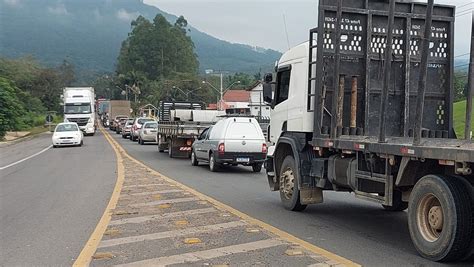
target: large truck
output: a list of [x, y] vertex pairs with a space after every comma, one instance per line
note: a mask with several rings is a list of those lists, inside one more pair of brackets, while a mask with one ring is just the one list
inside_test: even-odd
[[108, 111], [108, 115], [110, 127], [110, 129], [115, 131], [118, 123], [117, 117], [129, 117], [132, 111], [130, 101], [126, 100], [110, 100], [109, 102]]
[[76, 122], [81, 130], [87, 135], [94, 135], [96, 130], [95, 111], [95, 95], [93, 87], [67, 87], [63, 89], [63, 94], [62, 96], [64, 108], [64, 119], [70, 122]]
[[407, 209], [408, 227], [413, 244], [421, 256], [434, 261], [453, 261], [465, 259], [474, 253], [474, 141], [457, 139], [453, 127], [454, 30], [455, 8], [451, 6], [402, 2], [369, 0], [319, 0], [318, 28], [310, 30], [309, 41], [293, 48], [282, 55], [275, 68], [276, 78], [272, 73], [264, 75], [264, 100], [271, 105], [271, 116], [268, 140], [271, 144], [265, 165], [271, 191], [279, 191], [282, 205], [290, 211], [302, 211], [310, 204], [322, 203], [324, 191], [350, 192], [358, 198], [379, 203], [388, 211], [403, 211]]
[[160, 101], [158, 109], [158, 129], [157, 134], [158, 148], [159, 152], [165, 152], [166, 149], [170, 157], [182, 157], [189, 158], [191, 155], [191, 149], [192, 145], [196, 139], [202, 132], [204, 130], [215, 123], [219, 119], [218, 115], [224, 115], [225, 111], [205, 110], [205, 103], [197, 102], [186, 102]]

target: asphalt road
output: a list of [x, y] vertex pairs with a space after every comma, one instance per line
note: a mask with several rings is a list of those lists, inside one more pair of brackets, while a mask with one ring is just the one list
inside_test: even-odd
[[[198, 167], [193, 167], [188, 159], [170, 159], [166, 153], [158, 153], [156, 145], [148, 145], [142, 146], [113, 134], [114, 138], [119, 141], [129, 154], [161, 173], [254, 217], [318, 246], [365, 266], [452, 266], [447, 264], [435, 263], [421, 258], [417, 253], [411, 242], [408, 230], [406, 212], [393, 213], [385, 211], [377, 204], [356, 199], [353, 195], [346, 193], [326, 192], [324, 196], [325, 202], [321, 204], [310, 206], [303, 212], [289, 212], [280, 205], [279, 195], [276, 191], [270, 193], [264, 172], [256, 174], [246, 167], [233, 167], [227, 168], [217, 173], [211, 173], [207, 165], [202, 164]], [[459, 263], [454, 266], [473, 266], [473, 263]]]
[[[84, 147], [52, 148], [34, 157], [0, 171], [0, 266], [64, 266], [71, 265], [84, 246], [104, 211], [116, 181], [116, 160], [114, 152], [101, 133], [91, 137], [85, 137]], [[12, 145], [0, 147], [0, 168], [37, 153], [51, 145], [51, 136], [46, 133], [35, 138]]]

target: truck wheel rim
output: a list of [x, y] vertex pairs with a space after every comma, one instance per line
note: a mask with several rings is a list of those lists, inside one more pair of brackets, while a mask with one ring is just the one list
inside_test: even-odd
[[195, 162], [195, 158], [194, 153], [195, 152], [191, 153], [191, 160], [193, 164]]
[[214, 169], [214, 159], [211, 155], [210, 162], [210, 168], [213, 169]]
[[293, 195], [294, 187], [294, 174], [292, 169], [289, 168], [281, 174], [280, 179], [280, 189], [283, 193], [286, 199], [291, 199]]
[[434, 194], [428, 194], [423, 197], [419, 203], [417, 210], [417, 222], [418, 228], [420, 232], [424, 239], [430, 242], [434, 242], [438, 240], [442, 233], [444, 224], [443, 215], [443, 210], [439, 200]]

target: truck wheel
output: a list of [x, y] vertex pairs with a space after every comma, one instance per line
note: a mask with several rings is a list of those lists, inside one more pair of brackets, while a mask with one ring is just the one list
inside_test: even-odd
[[302, 205], [300, 202], [300, 196], [299, 192], [298, 183], [299, 177], [296, 168], [296, 163], [292, 155], [288, 155], [283, 161], [280, 172], [280, 197], [283, 204], [286, 209], [293, 211], [301, 211], [305, 209], [307, 205]]
[[408, 221], [411, 239], [419, 253], [426, 258], [435, 261], [445, 261], [458, 260], [464, 257], [469, 252], [471, 239], [474, 238], [473, 219], [472, 208], [473, 210], [473, 204], [468, 190], [460, 179], [455, 177], [436, 175], [427, 175], [420, 179], [416, 184], [410, 196], [408, 215]]
[[171, 139], [168, 143], [168, 153], [170, 158], [173, 158], [174, 157], [174, 153], [172, 147], [172, 142]]
[[194, 151], [192, 151], [191, 154], [191, 162], [192, 166], [198, 166], [199, 164], [199, 163], [197, 159]]
[[215, 157], [213, 153], [211, 153], [209, 157], [209, 168], [211, 172], [217, 172], [219, 168], [218, 162], [217, 164], [215, 158]]
[[257, 164], [253, 164], [252, 167], [253, 172], [259, 173], [260, 171], [261, 173], [262, 165], [261, 163], [255, 163]]
[[408, 207], [408, 202], [406, 202], [402, 201], [402, 192], [400, 191], [394, 191], [393, 194], [393, 202], [392, 206], [382, 205], [383, 208], [388, 211], [395, 211], [393, 212], [403, 211], [407, 209]]

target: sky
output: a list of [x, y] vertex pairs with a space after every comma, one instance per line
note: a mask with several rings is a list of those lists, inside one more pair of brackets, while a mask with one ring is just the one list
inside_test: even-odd
[[[155, 6], [166, 12], [176, 15], [183, 15], [192, 26], [217, 38], [236, 43], [241, 43], [273, 49], [283, 52], [296, 45], [308, 40], [309, 29], [317, 26], [317, 18], [318, 0], [225, 0], [144, 0], [144, 3]], [[470, 38], [472, 19], [469, 11], [474, 10], [474, 0], [435, 0], [435, 4], [446, 4], [458, 6], [456, 14], [463, 15], [456, 18], [455, 29], [455, 54], [459, 55], [469, 53]], [[285, 31], [285, 19], [288, 33], [288, 39]]]

